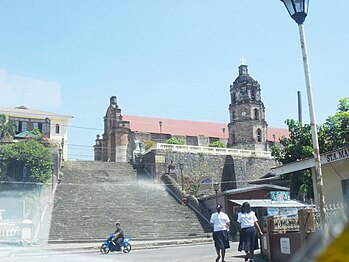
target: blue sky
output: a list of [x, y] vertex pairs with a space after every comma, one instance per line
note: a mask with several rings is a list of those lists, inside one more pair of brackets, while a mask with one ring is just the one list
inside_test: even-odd
[[[229, 122], [229, 86], [237, 76], [241, 56], [246, 57], [250, 75], [261, 84], [262, 98], [265, 105], [267, 122], [271, 127], [285, 127], [284, 120], [288, 118], [297, 118], [297, 90], [302, 91], [304, 120], [308, 122], [308, 116], [304, 77], [297, 25], [289, 16], [281, 1], [277, 0], [116, 0], [55, 0], [1, 0], [0, 8], [0, 107], [16, 106], [23, 104], [31, 108], [66, 114], [75, 116], [69, 134], [69, 144], [92, 146], [96, 135], [103, 126], [103, 117], [111, 96], [116, 95], [123, 114], [219, 122]], [[348, 1], [338, 0], [334, 6], [327, 1], [310, 1], [309, 13], [305, 25], [313, 87], [317, 123], [323, 123], [326, 117], [335, 113], [339, 98], [348, 96], [347, 80], [349, 53]], [[92, 158], [92, 148], [82, 147], [70, 147], [71, 158]]]

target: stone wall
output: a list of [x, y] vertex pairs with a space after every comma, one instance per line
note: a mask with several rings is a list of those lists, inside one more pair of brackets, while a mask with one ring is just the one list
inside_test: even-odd
[[[189, 153], [173, 152], [161, 150], [154, 150], [143, 156], [142, 161], [144, 162], [144, 166], [154, 179], [159, 179], [163, 174], [168, 173], [172, 178], [176, 180], [179, 185], [183, 186], [187, 194], [199, 195], [210, 194], [214, 193], [211, 187], [204, 189], [199, 189], [199, 182], [205, 178], [210, 178], [211, 182], [220, 182], [220, 191], [249, 186], [248, 182], [259, 178], [270, 172], [270, 168], [277, 165], [273, 159], [269, 159], [253, 157], [239, 158], [228, 155], [208, 155], [200, 153]], [[181, 171], [180, 163], [184, 164]], [[169, 169], [170, 164], [173, 168]]]
[[237, 188], [241, 188], [244, 187], [249, 186], [248, 182], [252, 180], [256, 180], [260, 178], [261, 176], [265, 175], [269, 172], [271, 168], [276, 166], [279, 164], [272, 159], [266, 159], [251, 157], [247, 158], [235, 158], [233, 159], [234, 165], [235, 175], [237, 183]]

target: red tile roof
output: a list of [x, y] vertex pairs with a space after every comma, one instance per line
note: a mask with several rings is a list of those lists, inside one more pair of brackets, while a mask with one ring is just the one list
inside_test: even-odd
[[[289, 132], [287, 128], [278, 128], [268, 127], [268, 136], [267, 140], [270, 141], [274, 141], [274, 139], [277, 143], [279, 140], [279, 138], [284, 137], [289, 137]], [[274, 138], [273, 134], [274, 136], [275, 134], [275, 140]]]
[[[123, 120], [130, 121], [130, 130], [137, 132], [143, 132], [160, 133], [160, 128], [159, 121], [163, 122], [162, 123], [162, 133], [166, 134], [170, 134], [191, 136], [195, 136], [202, 135], [207, 137], [211, 137], [228, 138], [228, 130], [227, 123], [208, 122], [196, 121], [184, 120], [172, 119], [156, 117], [132, 116], [128, 115], [123, 115]], [[282, 136], [288, 136], [288, 130], [284, 128], [268, 128], [268, 141], [274, 141], [273, 134], [275, 134], [275, 142]], [[223, 134], [223, 127], [226, 130]]]
[[205, 122], [194, 121], [162, 118], [148, 117], [138, 116], [134, 116], [124, 115], [123, 120], [130, 121], [130, 127], [132, 131], [159, 133], [160, 133], [159, 121], [163, 122], [162, 123], [162, 133], [169, 134], [181, 135], [194, 136], [203, 135], [209, 137], [223, 137], [223, 128], [225, 128], [225, 136], [228, 137], [228, 131], [227, 124], [223, 123]]

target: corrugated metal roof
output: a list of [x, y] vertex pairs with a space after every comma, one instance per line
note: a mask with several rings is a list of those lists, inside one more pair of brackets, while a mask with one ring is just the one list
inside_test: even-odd
[[24, 131], [20, 133], [16, 135], [15, 134], [15, 138], [35, 138], [39, 136], [35, 134], [31, 131]]
[[299, 207], [306, 207], [307, 205], [295, 200], [289, 200], [282, 202], [272, 202], [271, 199], [256, 199], [236, 200], [231, 200], [230, 198], [229, 202], [230, 201], [237, 204], [241, 206], [244, 202], [248, 202], [249, 203], [251, 207], [275, 207], [279, 208], [284, 207], [282, 208], [290, 207], [288, 208]]
[[248, 187], [233, 189], [228, 190], [221, 193], [230, 194], [242, 193], [246, 192], [258, 190], [258, 189], [269, 188], [281, 191], [288, 191], [291, 189], [287, 187], [277, 186], [279, 185], [266, 184], [262, 184], [260, 185], [255, 185]]

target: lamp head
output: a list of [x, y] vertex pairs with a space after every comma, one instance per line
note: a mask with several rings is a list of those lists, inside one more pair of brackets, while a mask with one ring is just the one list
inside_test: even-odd
[[291, 18], [295, 20], [297, 24], [303, 24], [303, 22], [304, 22], [308, 12], [309, 0], [281, 0], [284, 4], [291, 17]]
[[216, 193], [219, 189], [219, 183], [218, 182], [214, 182], [213, 185], [214, 191], [216, 191]]

